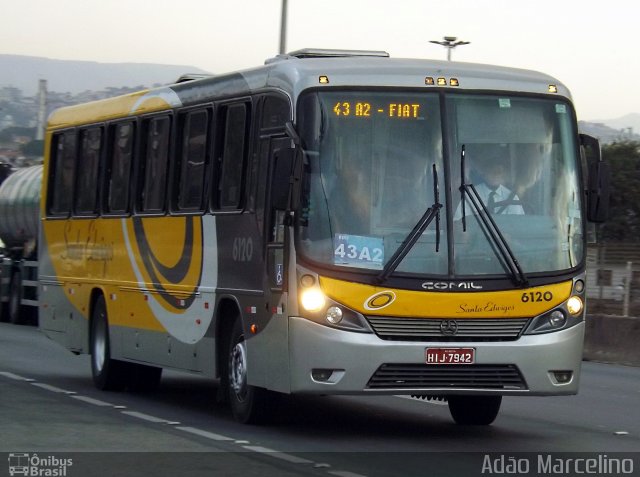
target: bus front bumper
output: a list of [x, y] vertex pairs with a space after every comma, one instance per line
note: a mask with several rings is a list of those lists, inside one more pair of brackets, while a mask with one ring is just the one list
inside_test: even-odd
[[[291, 378], [291, 393], [332, 394], [403, 394], [436, 395], [459, 394], [536, 395], [565, 395], [576, 394], [578, 390], [584, 335], [584, 322], [565, 330], [539, 335], [524, 335], [515, 341], [477, 342], [441, 342], [389, 341], [380, 339], [374, 334], [343, 331], [321, 325], [300, 317], [289, 317], [289, 342]], [[475, 348], [475, 363], [468, 365], [451, 364], [445, 365], [425, 365], [426, 348]]]

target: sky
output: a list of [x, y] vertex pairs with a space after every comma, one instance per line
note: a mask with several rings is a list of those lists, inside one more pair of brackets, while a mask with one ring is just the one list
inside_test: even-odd
[[[450, 35], [471, 43], [453, 50], [452, 60], [515, 67], [540, 71], [554, 76], [571, 89], [579, 120], [613, 119], [631, 113], [640, 113], [640, 2], [636, 0], [587, 1], [580, 0], [288, 0], [287, 51], [308, 47], [323, 48], [385, 50], [393, 57], [446, 59], [446, 49], [430, 42]], [[0, 53], [87, 61], [152, 63], [194, 66], [213, 73], [220, 73], [257, 66], [278, 53], [280, 37], [281, 0], [0, 0]]]

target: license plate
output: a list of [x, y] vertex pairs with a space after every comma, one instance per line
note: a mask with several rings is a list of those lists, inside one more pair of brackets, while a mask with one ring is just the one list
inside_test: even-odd
[[426, 364], [473, 364], [475, 360], [475, 348], [427, 348], [425, 354]]

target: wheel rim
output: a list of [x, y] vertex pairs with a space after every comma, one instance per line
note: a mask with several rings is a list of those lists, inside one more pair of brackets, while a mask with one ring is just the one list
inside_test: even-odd
[[245, 341], [241, 341], [235, 345], [230, 354], [229, 371], [229, 383], [231, 388], [239, 401], [243, 401], [245, 399], [247, 391], [247, 372], [246, 349]]
[[99, 320], [96, 324], [94, 335], [94, 340], [93, 353], [92, 353], [94, 365], [98, 373], [102, 372], [106, 358], [106, 337], [104, 324], [103, 317], [101, 316], [97, 319]]

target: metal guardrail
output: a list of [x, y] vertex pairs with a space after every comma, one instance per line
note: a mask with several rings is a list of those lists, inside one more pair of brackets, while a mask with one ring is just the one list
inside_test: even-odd
[[598, 313], [622, 316], [635, 316], [640, 317], [640, 244], [606, 244], [588, 249], [587, 278], [587, 297], [589, 301], [589, 313]]

